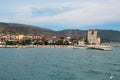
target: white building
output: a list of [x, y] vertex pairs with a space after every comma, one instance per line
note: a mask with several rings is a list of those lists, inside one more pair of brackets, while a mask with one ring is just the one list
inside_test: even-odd
[[96, 30], [88, 30], [88, 39], [87, 37], [88, 41], [89, 44], [99, 45], [101, 42], [101, 40], [99, 36], [98, 35]]

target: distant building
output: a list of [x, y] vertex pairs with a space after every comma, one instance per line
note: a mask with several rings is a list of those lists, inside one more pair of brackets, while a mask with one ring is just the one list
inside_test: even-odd
[[52, 36], [52, 38], [57, 38], [57, 36]]
[[15, 39], [19, 40], [23, 40], [24, 39], [24, 35], [19, 35], [15, 37], [17, 38]]
[[83, 40], [79, 40], [78, 43], [78, 45], [82, 45], [85, 44], [84, 38]]
[[98, 35], [96, 30], [88, 30], [88, 38], [87, 39], [89, 40], [87, 40], [89, 44], [93, 44], [97, 45], [101, 43], [101, 40], [99, 36]]

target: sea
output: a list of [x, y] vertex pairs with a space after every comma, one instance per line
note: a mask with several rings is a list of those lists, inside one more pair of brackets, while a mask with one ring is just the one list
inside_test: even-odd
[[120, 47], [114, 47], [112, 51], [106, 51], [87, 49], [80, 49], [62, 48], [0, 48], [0, 80], [120, 80]]

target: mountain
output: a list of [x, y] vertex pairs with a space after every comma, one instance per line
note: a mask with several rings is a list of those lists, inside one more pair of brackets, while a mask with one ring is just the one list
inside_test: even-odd
[[22, 24], [10, 23], [0, 23], [0, 32], [3, 33], [8, 34], [6, 33], [14, 34], [18, 34], [31, 35], [43, 35], [48, 37], [49, 36], [55, 35], [56, 34], [55, 31], [48, 29], [44, 28], [40, 28], [35, 26]]
[[[104, 42], [112, 42], [110, 41], [115, 42], [120, 42], [120, 31], [112, 30], [105, 30], [95, 29], [98, 31], [98, 35], [101, 37], [101, 41]], [[65, 36], [69, 36], [73, 37], [78, 36], [83, 36], [86, 40], [87, 38], [87, 30], [72, 30], [68, 29], [68, 30], [57, 31], [60, 33]]]
[[[30, 25], [21, 24], [13, 23], [2, 23], [1, 21], [0, 26], [0, 33], [8, 34], [7, 33], [13, 34], [17, 34], [32, 35], [36, 35], [48, 37], [56, 36], [61, 37], [59, 36], [63, 37], [67, 37], [68, 36], [72, 37], [83, 36], [86, 40], [87, 36], [87, 30], [70, 29], [69, 29], [58, 31], [51, 30], [46, 28], [42, 28]], [[101, 38], [103, 42], [109, 42], [111, 41], [116, 42], [120, 42], [120, 31], [110, 30], [99, 30], [101, 29], [97, 30], [99, 35], [100, 35]]]
[[98, 34], [99, 34], [103, 42], [111, 42], [109, 41], [116, 42], [120, 42], [120, 31], [110, 30], [98, 30]]

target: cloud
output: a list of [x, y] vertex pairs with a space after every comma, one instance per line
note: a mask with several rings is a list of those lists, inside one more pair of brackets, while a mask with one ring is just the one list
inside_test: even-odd
[[102, 0], [100, 1], [96, 0], [88, 1], [89, 0], [84, 1], [80, 1], [76, 0], [78, 1], [62, 2], [64, 1], [57, 3], [59, 2], [55, 2], [40, 4], [41, 3], [27, 5], [23, 6], [18, 6], [13, 9], [12, 8], [10, 12], [14, 15], [12, 15], [5, 18], [3, 15], [4, 19], [3, 17], [4, 22], [6, 20], [10, 22], [18, 22], [35, 24], [48, 25], [55, 25], [62, 26], [70, 28], [78, 28], [86, 26], [95, 25], [104, 24], [116, 21], [120, 21], [120, 15], [119, 17], [120, 11], [118, 10], [120, 7], [120, 1], [116, 0], [112, 0], [106, 1]]

